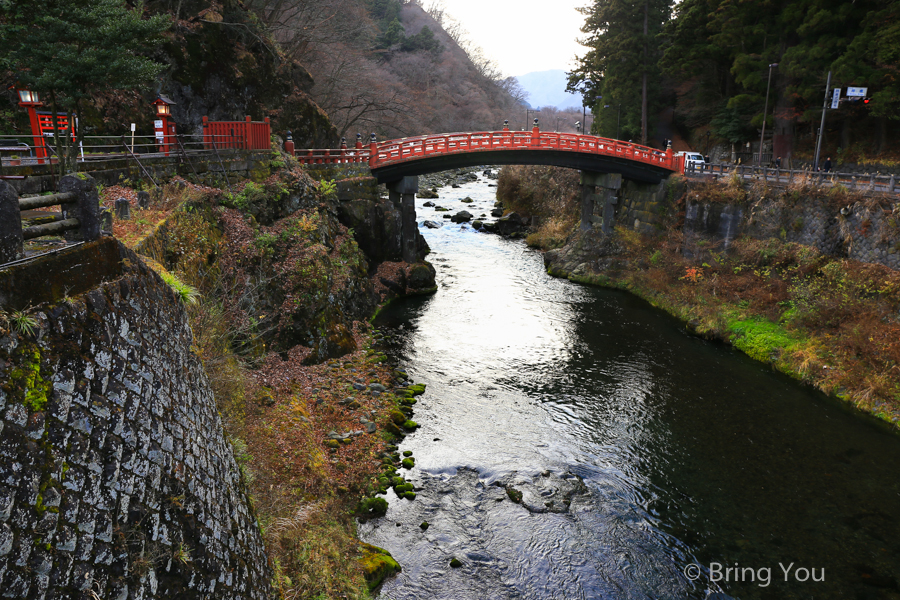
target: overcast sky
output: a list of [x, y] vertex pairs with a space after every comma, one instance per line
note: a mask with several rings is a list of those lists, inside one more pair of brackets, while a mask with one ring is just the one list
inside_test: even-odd
[[[589, 4], [589, 0], [555, 0], [539, 3], [535, 0], [443, 0], [446, 13], [462, 23], [469, 34], [469, 38], [499, 64], [505, 75], [519, 76], [530, 72], [555, 69], [572, 70], [575, 54], [583, 54], [585, 50], [574, 39], [582, 36], [580, 29], [584, 22], [584, 16], [577, 12], [576, 8]], [[425, 0], [422, 4], [427, 8], [431, 1]]]

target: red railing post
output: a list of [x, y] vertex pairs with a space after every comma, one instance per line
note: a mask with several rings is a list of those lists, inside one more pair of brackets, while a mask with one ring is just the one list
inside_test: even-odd
[[368, 163], [370, 168], [374, 168], [377, 164], [378, 160], [378, 152], [375, 132], [373, 134], [372, 132], [369, 147], [370, 145], [370, 154]]
[[296, 155], [295, 154], [295, 148], [294, 143], [292, 139], [292, 134], [289, 129], [286, 133], [286, 140], [284, 144], [284, 151], [292, 156]]

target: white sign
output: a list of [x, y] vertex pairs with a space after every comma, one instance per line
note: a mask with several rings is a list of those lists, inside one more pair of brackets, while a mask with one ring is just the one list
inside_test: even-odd
[[867, 93], [867, 88], [861, 87], [847, 87], [847, 97], [865, 97]]
[[136, 130], [136, 125], [135, 123], [131, 123], [131, 131], [133, 134]]
[[162, 129], [163, 127], [163, 120], [156, 120], [155, 119], [154, 124], [155, 129]]
[[833, 97], [831, 107], [833, 109], [838, 109], [841, 95], [841, 88], [834, 88], [833, 93]]
[[164, 136], [160, 135], [157, 135], [156, 138], [156, 142], [161, 144], [164, 143]]

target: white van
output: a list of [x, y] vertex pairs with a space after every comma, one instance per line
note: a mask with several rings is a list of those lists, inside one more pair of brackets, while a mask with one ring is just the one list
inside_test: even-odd
[[678, 156], [684, 156], [684, 165], [686, 169], [690, 168], [692, 166], [697, 169], [702, 169], [705, 164], [705, 160], [702, 154], [695, 152], [680, 152], [675, 155]]

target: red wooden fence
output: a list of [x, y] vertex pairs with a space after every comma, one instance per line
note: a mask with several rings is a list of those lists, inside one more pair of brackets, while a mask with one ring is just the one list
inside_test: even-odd
[[253, 122], [248, 115], [244, 121], [221, 121], [217, 122], [209, 121], [205, 115], [202, 120], [204, 146], [211, 149], [213, 140], [218, 149], [226, 148], [252, 150], [271, 150], [271, 129], [268, 117], [262, 122]]

